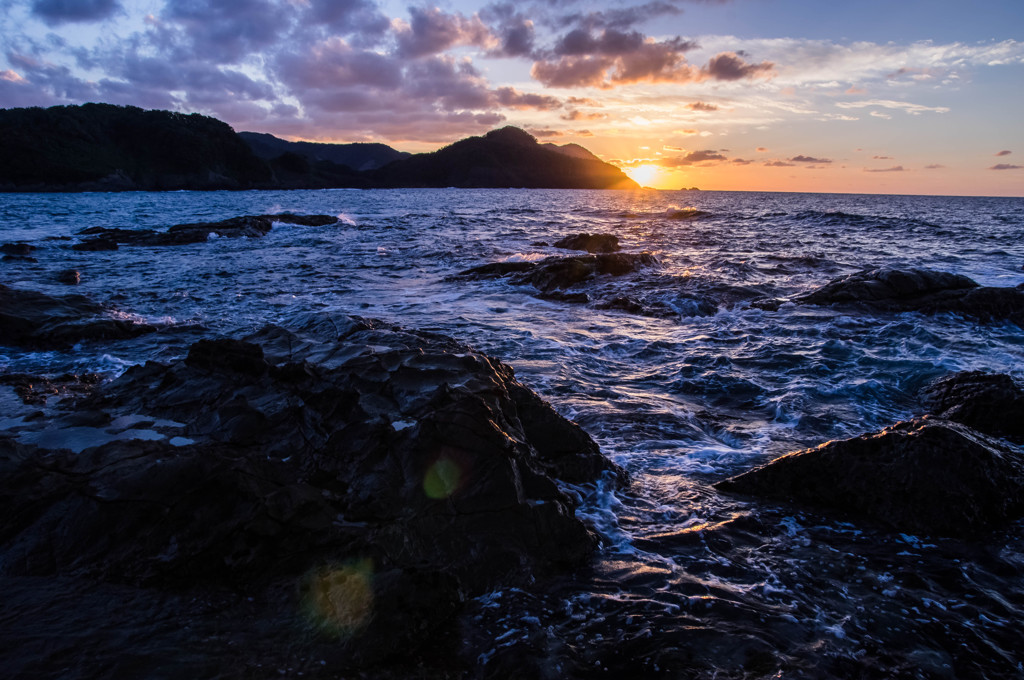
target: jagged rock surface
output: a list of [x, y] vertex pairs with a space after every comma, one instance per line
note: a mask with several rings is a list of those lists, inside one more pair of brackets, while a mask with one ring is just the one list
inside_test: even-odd
[[583, 563], [596, 539], [574, 514], [575, 502], [555, 481], [624, 480], [624, 473], [600, 454], [592, 438], [515, 380], [511, 368], [447, 338], [355, 318], [310, 315], [287, 329], [272, 325], [245, 339], [200, 340], [180, 362], [137, 366], [75, 405], [62, 425], [96, 424], [96, 433], [112, 433], [114, 423], [136, 423], [110, 441], [74, 453], [31, 446], [0, 437], [1, 572], [8, 577], [78, 579], [84, 589], [106, 584], [179, 593], [238, 592], [267, 604], [233, 632], [251, 636], [273, 619], [297, 631], [289, 645], [328, 646], [341, 667], [362, 665], [415, 650], [435, 640], [465, 599]]
[[1024, 441], [1024, 390], [1009, 376], [1001, 374], [990, 374], [978, 371], [966, 371], [943, 376], [928, 383], [920, 392], [920, 399], [931, 414], [967, 425], [984, 433], [1017, 441]]
[[[794, 303], [819, 305], [852, 305], [865, 307], [872, 310], [889, 312], [918, 311], [926, 314], [955, 313], [984, 322], [1008, 320], [1024, 328], [1024, 291], [1008, 287], [983, 287], [968, 277], [950, 273], [924, 269], [903, 270], [884, 267], [859, 272], [835, 279], [819, 289], [795, 298]], [[767, 302], [763, 306], [770, 309], [771, 305]]]
[[788, 454], [761, 467], [715, 484], [719, 490], [798, 502], [870, 519], [900, 532], [951, 536], [969, 539], [1024, 515], [1024, 455], [1017, 449], [963, 425], [929, 417], [902, 422], [875, 434], [826, 443], [817, 447]]
[[50, 296], [39, 292], [13, 288], [0, 284], [0, 344], [42, 349], [67, 347], [83, 340], [108, 340], [130, 338], [157, 330], [152, 325], [108, 317], [108, 309], [83, 295]]

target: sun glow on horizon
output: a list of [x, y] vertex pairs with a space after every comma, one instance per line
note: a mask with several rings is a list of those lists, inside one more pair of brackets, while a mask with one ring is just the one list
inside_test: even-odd
[[636, 167], [623, 169], [623, 172], [640, 185], [646, 187], [659, 188], [657, 185], [665, 179], [665, 174], [663, 170], [660, 166], [652, 164], [644, 164]]

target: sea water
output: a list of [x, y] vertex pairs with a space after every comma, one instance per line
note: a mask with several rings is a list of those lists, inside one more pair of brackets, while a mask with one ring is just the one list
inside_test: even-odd
[[[712, 192], [453, 190], [0, 194], [0, 243], [31, 243], [35, 261], [12, 259], [0, 263], [0, 283], [57, 295], [75, 291], [110, 306], [121, 318], [169, 325], [174, 331], [111, 343], [84, 343], [64, 352], [0, 348], [0, 371], [50, 374], [90, 371], [112, 378], [136, 362], [180, 358], [198, 337], [243, 334], [307, 311], [338, 311], [448, 334], [512, 365], [518, 378], [587, 430], [632, 477], [626, 489], [580, 488], [581, 514], [602, 534], [602, 548], [589, 569], [540, 588], [495, 592], [470, 604], [464, 619], [464, 644], [483, 667], [505, 658], [549, 660], [564, 672], [636, 673], [653, 677], [762, 677], [783, 669], [785, 677], [1013, 677], [1024, 673], [1024, 524], [967, 543], [898, 534], [781, 504], [721, 495], [710, 485], [787, 452], [880, 429], [921, 412], [915, 393], [928, 380], [958, 370], [987, 370], [1024, 379], [1024, 331], [1010, 323], [980, 323], [954, 315], [886, 314], [794, 305], [786, 300], [848, 273], [879, 266], [927, 268], [963, 274], [986, 286], [1015, 286], [1024, 281], [1024, 199]], [[590, 304], [540, 299], [535, 289], [505, 280], [467, 280], [453, 276], [479, 264], [571, 255], [551, 245], [561, 237], [584, 232], [615, 234], [626, 252], [650, 251], [659, 259], [658, 267], [587, 283]], [[69, 249], [86, 227], [151, 228], [283, 211], [337, 215], [339, 223], [319, 228], [278, 223], [264, 238], [214, 238], [199, 244], [83, 252]], [[654, 317], [600, 308], [620, 295], [659, 311]], [[82, 274], [74, 290], [55, 282], [55, 272], [71, 268]], [[749, 304], [762, 297], [784, 300], [775, 312]]]

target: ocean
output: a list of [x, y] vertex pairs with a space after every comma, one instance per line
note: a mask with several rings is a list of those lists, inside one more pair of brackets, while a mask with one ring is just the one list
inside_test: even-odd
[[[481, 670], [506, 658], [527, 659], [556, 678], [589, 671], [617, 677], [766, 677], [835, 677], [1024, 677], [1024, 522], [969, 542], [901, 534], [790, 505], [720, 494], [712, 484], [792, 451], [879, 430], [922, 412], [915, 394], [927, 381], [957, 370], [983, 370], [1024, 380], [1024, 330], [1008, 322], [982, 323], [951, 314], [879, 313], [797, 305], [785, 301], [840, 276], [873, 267], [926, 268], [966, 275], [984, 286], [1013, 286], [1024, 282], [1024, 199], [724, 192], [719, 191], [422, 190], [12, 194], [0, 196], [0, 243], [32, 243], [32, 258], [0, 262], [3, 284], [58, 295], [76, 292], [113, 307], [120, 318], [172, 325], [176, 332], [40, 352], [0, 346], [0, 371], [45, 374], [95, 372], [112, 379], [134, 364], [180, 358], [200, 336], [241, 335], [312, 310], [338, 311], [446, 334], [513, 366], [516, 377], [585, 429], [632, 478], [627, 488], [579, 487], [580, 512], [601, 535], [602, 545], [590, 568], [533, 589], [507, 589], [473, 600], [462, 617], [463, 643]], [[588, 299], [545, 298], [507, 278], [474, 280], [455, 275], [476, 265], [570, 255], [551, 243], [582, 232], [615, 234], [625, 252], [649, 251], [660, 263], [624, 277], [602, 277], [579, 288]], [[264, 238], [212, 238], [206, 243], [85, 253], [69, 249], [91, 227], [151, 228], [281, 211], [339, 216], [340, 223], [319, 228], [278, 223]], [[78, 269], [82, 283], [73, 289], [55, 282], [56, 271]], [[784, 300], [774, 311], [750, 304], [765, 297]], [[682, 656], [693, 662], [689, 672], [673, 666]]]

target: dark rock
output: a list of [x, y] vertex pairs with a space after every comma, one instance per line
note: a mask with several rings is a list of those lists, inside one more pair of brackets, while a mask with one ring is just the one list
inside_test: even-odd
[[90, 239], [71, 245], [72, 250], [88, 252], [109, 251], [115, 251], [119, 249], [118, 243], [112, 239], [101, 237]]
[[[711, 215], [712, 213], [694, 208], [686, 208], [666, 211], [665, 218], [670, 220], [685, 221], [706, 217]], [[689, 190], [697, 190], [693, 188]]]
[[516, 273], [526, 272], [535, 268], [536, 263], [523, 261], [509, 261], [507, 262], [497, 262], [479, 266], [460, 272], [457, 276], [461, 278], [478, 279], [499, 278]]
[[151, 325], [110, 318], [105, 307], [96, 303], [84, 296], [75, 294], [56, 297], [33, 291], [16, 289], [0, 284], [0, 344], [37, 348], [52, 348], [69, 346], [83, 340], [118, 339], [135, 337], [156, 330]]
[[881, 432], [826, 444], [786, 455], [765, 465], [714, 485], [718, 490], [798, 502], [868, 518], [900, 532], [972, 538], [1024, 515], [1024, 453], [961, 424], [925, 417], [897, 424]]
[[931, 414], [967, 425], [984, 433], [1024, 442], [1024, 391], [1010, 376], [1001, 374], [990, 374], [978, 371], [967, 371], [952, 374], [935, 379], [921, 389], [919, 396], [923, 404]]
[[556, 258], [548, 258], [537, 263], [514, 279], [514, 283], [529, 283], [544, 292], [571, 287], [600, 275], [620, 276], [634, 272], [641, 268], [657, 265], [657, 260], [651, 253], [617, 253]]
[[10, 243], [6, 244], [0, 245], [0, 253], [7, 255], [18, 257], [26, 257], [36, 250], [36, 247], [29, 244], [21, 243]]
[[889, 312], [916, 311], [928, 314], [955, 313], [985, 322], [1007, 320], [1024, 327], [1024, 291], [1013, 288], [981, 287], [970, 278], [960, 275], [924, 269], [899, 270], [886, 267], [863, 271], [836, 279], [811, 293], [793, 298], [796, 303], [820, 305], [846, 304], [865, 307], [872, 310]]
[[323, 226], [339, 222], [336, 217], [327, 215], [297, 215], [289, 213], [270, 215], [243, 216], [215, 222], [192, 223], [175, 225], [163, 232], [146, 229], [141, 230], [120, 228], [92, 227], [81, 231], [79, 235], [90, 235], [98, 237], [72, 246], [75, 250], [117, 249], [100, 247], [102, 243], [109, 243], [138, 246], [161, 246], [182, 245], [205, 242], [211, 234], [229, 238], [260, 238], [270, 231], [274, 223], [283, 223], [307, 226]]
[[[126, 415], [179, 428], [178, 441], [115, 440], [75, 453], [33, 448], [0, 437], [0, 557], [7, 575], [69, 579], [87, 589], [104, 582], [164, 593], [185, 603], [213, 593], [237, 593], [266, 603], [232, 626], [248, 632], [272, 625], [288, 647], [315, 648], [336, 666], [345, 667], [408, 654], [445, 638], [445, 626], [465, 599], [579, 564], [591, 553], [596, 538], [574, 514], [575, 502], [555, 481], [592, 482], [603, 476], [622, 481], [623, 471], [601, 455], [592, 439], [515, 379], [511, 368], [447, 338], [351, 317], [311, 315], [296, 320], [293, 331], [271, 325], [244, 340], [224, 339], [195, 342], [184, 361], [134, 367], [75, 406], [86, 421], [101, 423]], [[304, 611], [295, 613], [289, 602], [297, 591]]]
[[75, 395], [79, 396], [87, 394], [100, 382], [100, 376], [94, 373], [78, 374], [63, 374], [57, 377], [52, 377], [20, 373], [6, 373], [0, 375], [0, 384], [8, 385], [14, 388], [15, 392], [25, 405], [44, 405], [49, 398], [55, 396], [65, 397]]
[[554, 247], [573, 250], [583, 250], [593, 254], [600, 253], [609, 253], [616, 252], [620, 250], [618, 237], [611, 234], [596, 234], [582, 233], [562, 238], [554, 243]]
[[81, 280], [80, 271], [73, 269], [66, 269], [56, 273], [55, 280], [58, 282], [67, 285], [78, 285]]

